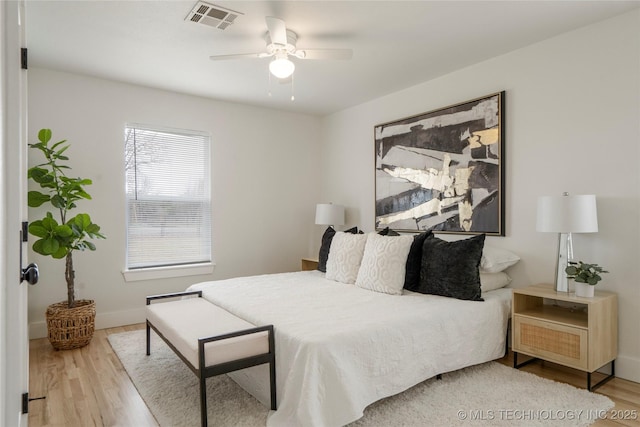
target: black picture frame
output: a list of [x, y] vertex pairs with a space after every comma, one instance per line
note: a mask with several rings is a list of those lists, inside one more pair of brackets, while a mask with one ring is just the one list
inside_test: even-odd
[[388, 227], [395, 230], [409, 232], [421, 232], [427, 230], [445, 233], [505, 236], [505, 204], [504, 200], [505, 182], [505, 139], [504, 116], [505, 90], [496, 93], [417, 115], [374, 126], [375, 152], [375, 229], [379, 230]]

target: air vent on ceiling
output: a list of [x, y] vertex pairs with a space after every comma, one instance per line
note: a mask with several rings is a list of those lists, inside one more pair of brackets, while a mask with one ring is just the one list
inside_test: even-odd
[[241, 13], [215, 5], [201, 1], [198, 1], [184, 20], [217, 28], [223, 30], [230, 26]]

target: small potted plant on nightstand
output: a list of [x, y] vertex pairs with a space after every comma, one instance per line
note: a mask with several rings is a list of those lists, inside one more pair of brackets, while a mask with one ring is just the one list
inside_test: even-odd
[[74, 178], [69, 177], [64, 173], [71, 168], [63, 163], [69, 159], [64, 153], [69, 147], [65, 140], [49, 145], [52, 134], [50, 129], [41, 129], [38, 134], [39, 143], [29, 144], [30, 148], [38, 150], [44, 155], [45, 162], [32, 167], [28, 171], [28, 178], [37, 183], [43, 191], [28, 191], [28, 205], [35, 208], [48, 203], [58, 215], [47, 212], [44, 218], [30, 222], [29, 233], [39, 238], [33, 243], [33, 250], [39, 254], [65, 260], [65, 278], [67, 286], [67, 300], [48, 306], [46, 313], [49, 341], [56, 350], [79, 348], [88, 344], [91, 340], [94, 332], [95, 304], [94, 300], [75, 300], [75, 274], [72, 255], [75, 250], [95, 250], [95, 245], [89, 240], [106, 238], [100, 233], [100, 227], [92, 222], [90, 216], [83, 212], [71, 217], [70, 213], [76, 206], [76, 201], [92, 198], [83, 188], [93, 183], [90, 179]]
[[593, 297], [595, 285], [603, 278], [599, 274], [609, 273], [597, 264], [589, 264], [581, 261], [575, 262], [570, 261], [565, 270], [568, 279], [573, 279], [575, 282], [575, 295], [581, 297]]

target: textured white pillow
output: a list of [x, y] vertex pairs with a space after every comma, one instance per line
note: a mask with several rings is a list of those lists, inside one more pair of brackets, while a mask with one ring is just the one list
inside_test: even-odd
[[505, 272], [489, 273], [480, 272], [480, 277], [481, 291], [482, 293], [497, 289], [502, 288], [506, 286], [511, 282], [511, 278]]
[[363, 256], [368, 234], [354, 234], [342, 232], [337, 232], [333, 238], [330, 248], [326, 271], [326, 278], [332, 280], [344, 283], [353, 284], [355, 283]]
[[483, 249], [483, 252], [480, 264], [480, 268], [481, 272], [494, 273], [500, 272], [520, 261], [520, 257], [508, 250], [485, 245]]
[[398, 295], [402, 293], [405, 277], [407, 258], [414, 239], [412, 235], [400, 236], [382, 236], [375, 233], [370, 233], [367, 240], [362, 261], [355, 284], [359, 287], [378, 292]]

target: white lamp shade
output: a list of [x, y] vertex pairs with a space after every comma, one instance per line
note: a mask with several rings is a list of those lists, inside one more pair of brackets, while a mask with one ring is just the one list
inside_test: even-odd
[[343, 225], [345, 221], [345, 210], [344, 206], [340, 205], [328, 204], [317, 204], [316, 208], [316, 212], [315, 223], [318, 225]]
[[542, 196], [538, 198], [537, 211], [537, 221], [536, 230], [542, 232], [571, 233], [589, 233], [598, 231], [596, 199], [595, 195], [564, 195], [560, 196]]
[[283, 58], [277, 58], [271, 61], [269, 65], [269, 69], [272, 74], [279, 79], [283, 79], [288, 77], [292, 75], [295, 69], [295, 64], [291, 61], [285, 57]]

